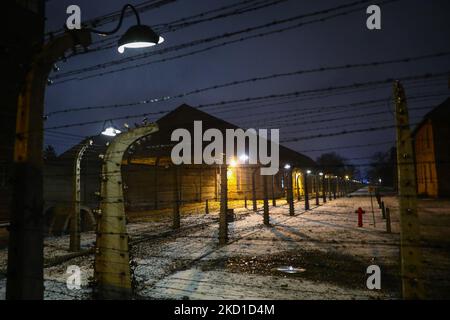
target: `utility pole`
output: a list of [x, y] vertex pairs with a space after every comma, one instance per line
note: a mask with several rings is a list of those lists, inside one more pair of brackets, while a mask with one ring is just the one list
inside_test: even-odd
[[90, 31], [85, 30], [75, 30], [64, 34], [51, 40], [43, 46], [38, 55], [34, 57], [26, 76], [25, 81], [18, 99], [14, 156], [13, 190], [8, 252], [6, 300], [34, 300], [43, 299], [43, 235], [44, 227], [43, 204], [43, 161], [42, 157], [43, 141], [43, 118], [45, 89], [50, 71], [54, 64], [66, 51], [79, 45], [86, 47], [91, 43]]
[[404, 90], [400, 82], [396, 81], [393, 87], [393, 92], [395, 108], [397, 139], [397, 160], [398, 180], [399, 202], [400, 226], [400, 243], [402, 283], [403, 299], [425, 299], [425, 293], [422, 278], [422, 270], [421, 261], [422, 257], [420, 245], [420, 224], [417, 211], [417, 201], [415, 173], [413, 149], [411, 132], [409, 126], [409, 118], [406, 97]]
[[220, 177], [221, 175], [221, 182], [220, 186], [221, 186], [220, 202], [219, 225], [219, 245], [226, 245], [228, 241], [228, 221], [227, 217], [228, 209], [227, 203], [228, 197], [227, 192], [228, 194], [227, 168], [226, 159], [226, 155], [223, 155], [223, 162], [221, 166]]

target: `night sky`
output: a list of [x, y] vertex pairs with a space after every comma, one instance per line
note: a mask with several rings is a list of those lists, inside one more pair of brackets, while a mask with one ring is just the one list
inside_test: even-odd
[[[382, 30], [371, 31], [366, 28], [365, 4], [358, 12], [284, 32], [236, 43], [179, 59], [145, 66], [90, 79], [49, 86], [46, 93], [46, 113], [67, 108], [115, 104], [173, 95], [227, 82], [297, 70], [411, 57], [450, 51], [450, 2], [446, 0], [404, 0], [382, 5]], [[345, 92], [322, 94], [312, 99], [269, 100], [240, 107], [207, 108], [203, 110], [242, 127], [281, 128], [281, 139], [393, 124], [391, 96], [393, 88], [390, 84], [364, 90], [352, 90]], [[449, 56], [414, 62], [356, 69], [322, 72], [274, 79], [203, 92], [179, 99], [118, 109], [98, 110], [50, 116], [46, 122], [46, 127], [93, 120], [104, 120], [115, 117], [162, 110], [171, 110], [184, 103], [194, 106], [228, 100], [298, 91], [431, 73], [450, 71]], [[337, 6], [352, 0], [323, 0], [311, 1], [289, 0], [279, 4], [244, 14], [203, 23], [164, 34], [165, 42], [159, 47], [140, 49], [137, 53], [160, 49], [273, 21]], [[374, 152], [388, 150], [395, 137], [394, 129], [296, 141], [283, 144], [315, 159], [319, 154], [335, 150], [355, 164], [365, 164]], [[93, 1], [51, 0], [46, 5], [47, 31], [59, 29], [67, 19], [66, 6], [76, 4], [82, 8], [82, 22], [118, 10], [126, 3], [139, 4], [143, 0], [133, 1], [111, 0]], [[238, 2], [235, 0], [180, 0], [160, 8], [141, 13], [142, 23], [152, 26]], [[404, 83], [407, 95], [439, 94], [426, 100], [410, 100], [409, 107], [435, 107], [448, 96], [448, 79]], [[96, 135], [102, 130], [103, 122], [97, 124], [56, 130], [65, 134], [46, 133], [46, 143], [54, 146], [59, 154], [81, 140], [78, 136]], [[58, 64], [60, 73], [137, 54], [130, 50], [120, 55], [115, 47], [107, 50], [76, 56]], [[351, 108], [348, 112], [307, 115], [306, 110], [370, 100], [385, 99], [385, 103]], [[417, 123], [429, 109], [410, 111], [411, 123]], [[126, 31], [127, 26], [135, 23], [134, 15], [126, 18], [119, 34]], [[193, 50], [187, 49], [175, 53], [147, 58], [138, 62], [154, 60]], [[329, 120], [348, 116], [362, 115], [382, 111], [382, 114], [349, 119]], [[341, 147], [378, 143], [374, 146], [349, 149]], [[138, 118], [134, 120], [114, 121], [119, 128], [124, 122], [133, 123], [142, 120]], [[116, 21], [98, 28], [104, 30], [115, 28]], [[288, 23], [271, 29], [295, 24]], [[273, 119], [282, 116], [282, 122]], [[94, 36], [94, 42], [101, 38]], [[136, 64], [130, 61], [126, 66]]]

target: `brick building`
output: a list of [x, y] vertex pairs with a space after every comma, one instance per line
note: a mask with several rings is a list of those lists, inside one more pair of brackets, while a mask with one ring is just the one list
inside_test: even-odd
[[433, 197], [450, 197], [450, 99], [448, 99], [425, 115], [423, 119], [413, 132], [415, 154], [417, 187], [417, 191], [419, 195]]

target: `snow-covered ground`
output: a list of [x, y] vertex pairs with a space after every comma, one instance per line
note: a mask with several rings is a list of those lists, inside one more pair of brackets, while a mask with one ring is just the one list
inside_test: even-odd
[[[245, 209], [238, 210], [237, 220], [229, 225], [229, 245], [218, 246], [218, 213], [204, 214], [194, 214], [183, 216], [181, 229], [170, 233], [170, 221], [129, 223], [128, 228], [132, 242], [131, 257], [136, 263], [134, 274], [137, 285], [135, 289], [136, 298], [143, 299], [391, 299], [400, 298], [398, 217], [395, 198], [386, 198], [385, 202], [391, 209], [393, 234], [385, 233], [385, 222], [374, 200], [374, 216], [371, 211], [370, 198], [366, 197], [340, 198], [315, 207], [315, 199], [311, 200], [312, 210], [304, 211], [304, 202], [295, 202], [296, 216], [289, 216], [287, 206], [271, 207], [270, 227], [264, 226], [261, 212], [255, 213]], [[93, 255], [80, 256], [57, 264], [54, 257], [67, 255], [68, 236], [46, 239], [45, 298], [50, 299], [89, 299], [91, 295], [89, 280], [93, 275]], [[442, 269], [439, 277], [447, 279], [450, 266], [448, 253], [433, 246], [423, 255], [433, 262], [437, 258]], [[372, 264], [380, 265], [382, 272], [382, 289], [373, 291], [366, 288], [366, 268]], [[66, 286], [68, 265], [78, 265], [82, 272], [82, 290], [68, 290]], [[366, 211], [363, 228], [357, 228], [357, 216], [354, 211], [360, 206]], [[82, 235], [84, 249], [94, 246], [94, 233], [86, 233]], [[284, 266], [303, 269], [301, 273], [293, 274], [282, 273], [276, 269]], [[0, 269], [6, 269], [6, 249], [0, 252]], [[4, 298], [5, 279], [0, 281], [0, 298]], [[445, 219], [450, 219], [449, 211], [442, 213]]]

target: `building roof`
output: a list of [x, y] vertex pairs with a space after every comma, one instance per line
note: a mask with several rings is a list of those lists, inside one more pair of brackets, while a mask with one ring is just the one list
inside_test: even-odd
[[[203, 131], [211, 128], [215, 128], [224, 131], [227, 129], [238, 129], [239, 127], [233, 124], [190, 106], [185, 103], [165, 115], [156, 121], [160, 130], [149, 137], [145, 141], [135, 148], [135, 152], [129, 155], [130, 158], [160, 157], [169, 156], [172, 148], [176, 143], [171, 141], [171, 134], [176, 129], [183, 128], [193, 132], [193, 125], [194, 121], [202, 121]], [[91, 138], [93, 141], [93, 152], [89, 152], [89, 157], [98, 158], [98, 154], [105, 152], [107, 142], [113, 138], [100, 135], [94, 137], [90, 137], [85, 139], [62, 154], [57, 158], [60, 160], [66, 160], [73, 158], [80, 146], [85, 143]], [[280, 145], [279, 153], [280, 157], [280, 167], [284, 161], [300, 167], [314, 167], [316, 164], [311, 158], [286, 147]]]
[[443, 125], [448, 125], [450, 118], [450, 98], [447, 98], [446, 100], [436, 107], [434, 108], [426, 114], [424, 116], [420, 123], [416, 126], [412, 133], [413, 136], [417, 135], [416, 134], [419, 130], [427, 121], [431, 121], [435, 123], [443, 122], [445, 124]]

